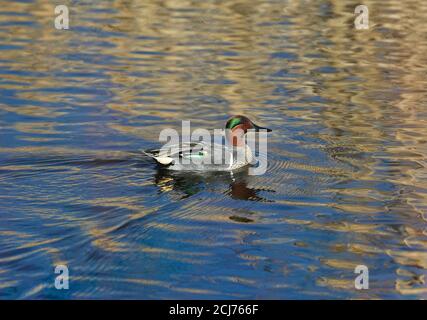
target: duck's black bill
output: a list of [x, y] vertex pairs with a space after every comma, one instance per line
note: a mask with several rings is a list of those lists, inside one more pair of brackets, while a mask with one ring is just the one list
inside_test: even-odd
[[255, 125], [254, 126], [256, 131], [266, 130], [268, 132], [272, 132], [272, 129], [267, 128]]

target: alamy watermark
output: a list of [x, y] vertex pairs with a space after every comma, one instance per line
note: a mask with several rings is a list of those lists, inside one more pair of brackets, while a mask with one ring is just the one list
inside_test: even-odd
[[56, 289], [61, 290], [68, 290], [69, 288], [69, 271], [67, 266], [65, 265], [57, 265], [54, 270], [55, 274], [59, 274], [55, 279], [54, 285]]
[[59, 5], [55, 7], [54, 11], [55, 15], [57, 15], [54, 20], [54, 24], [56, 29], [61, 30], [65, 29], [69, 29], [69, 10], [67, 6], [65, 5]]
[[354, 25], [357, 30], [365, 30], [369, 29], [369, 10], [367, 6], [365, 5], [359, 5], [355, 7], [354, 14], [356, 14], [357, 15], [354, 21]]
[[354, 271], [354, 273], [359, 275], [355, 278], [354, 284], [356, 289], [359, 290], [365, 290], [369, 289], [369, 270], [367, 266], [365, 265], [357, 265]]

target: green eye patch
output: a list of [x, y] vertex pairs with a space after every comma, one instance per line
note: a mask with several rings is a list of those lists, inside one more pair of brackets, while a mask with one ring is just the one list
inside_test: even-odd
[[230, 120], [227, 124], [226, 129], [231, 129], [240, 124], [241, 124], [241, 119], [239, 118], [234, 118]]

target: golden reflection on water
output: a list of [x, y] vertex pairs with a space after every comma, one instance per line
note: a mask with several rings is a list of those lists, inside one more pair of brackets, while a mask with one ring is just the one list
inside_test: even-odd
[[[88, 276], [78, 276], [78, 281], [102, 279], [108, 282], [122, 281], [134, 285], [153, 286], [194, 296], [216, 296], [222, 293], [214, 283], [239, 284], [263, 297], [283, 297], [294, 289], [305, 295], [332, 297], [337, 291], [353, 298], [380, 298], [397, 295], [426, 298], [427, 242], [426, 224], [427, 193], [425, 188], [427, 148], [426, 80], [427, 4], [423, 1], [363, 1], [370, 9], [370, 29], [362, 32], [353, 29], [353, 1], [321, 0], [317, 2], [301, 1], [122, 1], [87, 3], [70, 2], [71, 30], [61, 32], [53, 28], [53, 4], [49, 1], [38, 0], [26, 3], [3, 3], [0, 14], [2, 54], [1, 59], [0, 133], [4, 138], [0, 146], [0, 181], [2, 209], [23, 214], [9, 217], [1, 225], [0, 235], [6, 239], [17, 239], [17, 244], [6, 246], [0, 261], [23, 261], [27, 267], [30, 255], [42, 256], [51, 266], [61, 261], [73, 263], [73, 257], [64, 252], [63, 238], [49, 228], [68, 226], [69, 236], [84, 253], [76, 263], [95, 262]], [[157, 142], [159, 130], [171, 126], [178, 129], [182, 120], [191, 120], [194, 127], [218, 128], [229, 114], [244, 113], [275, 129], [269, 141], [269, 173], [263, 177], [184, 178], [156, 171], [135, 152]], [[379, 264], [373, 266], [374, 290], [364, 293], [354, 292], [352, 268], [370, 257]], [[114, 256], [123, 255], [139, 267], [132, 276], [116, 280], [104, 273]], [[156, 280], [156, 269], [168, 271], [165, 260], [196, 272], [177, 280]], [[236, 258], [229, 274], [205, 275], [200, 266], [208, 268], [222, 256]], [[0, 267], [1, 289], [13, 290], [24, 283], [12, 276], [14, 265]], [[212, 288], [184, 286], [182, 280], [203, 275], [212, 282]], [[49, 289], [45, 285], [33, 284], [20, 297], [33, 297]], [[26, 229], [25, 218], [41, 222], [40, 228], [48, 230], [47, 234]], [[241, 274], [236, 266], [241, 263], [254, 272]], [[93, 297], [97, 290], [75, 293], [79, 297]], [[304, 276], [312, 280], [306, 289], [297, 280]], [[229, 296], [254, 297], [243, 290]], [[111, 266], [114, 273], [123, 268], [120, 263]], [[160, 291], [158, 297], [171, 297], [167, 291]], [[383, 271], [385, 282], [374, 278]], [[290, 258], [277, 248], [291, 251]], [[284, 289], [282, 296], [272, 288]], [[24, 227], [25, 232], [8, 228]], [[100, 287], [98, 294], [109, 291]]]

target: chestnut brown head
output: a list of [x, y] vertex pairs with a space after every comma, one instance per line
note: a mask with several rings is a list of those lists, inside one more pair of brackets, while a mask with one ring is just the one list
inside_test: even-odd
[[273, 130], [259, 126], [254, 123], [247, 117], [240, 115], [236, 115], [238, 116], [234, 116], [227, 121], [225, 128], [228, 133], [228, 137], [234, 146], [241, 146], [243, 142], [242, 141], [242, 136], [248, 132], [248, 130], [252, 129], [256, 131], [265, 130], [270, 133]]

